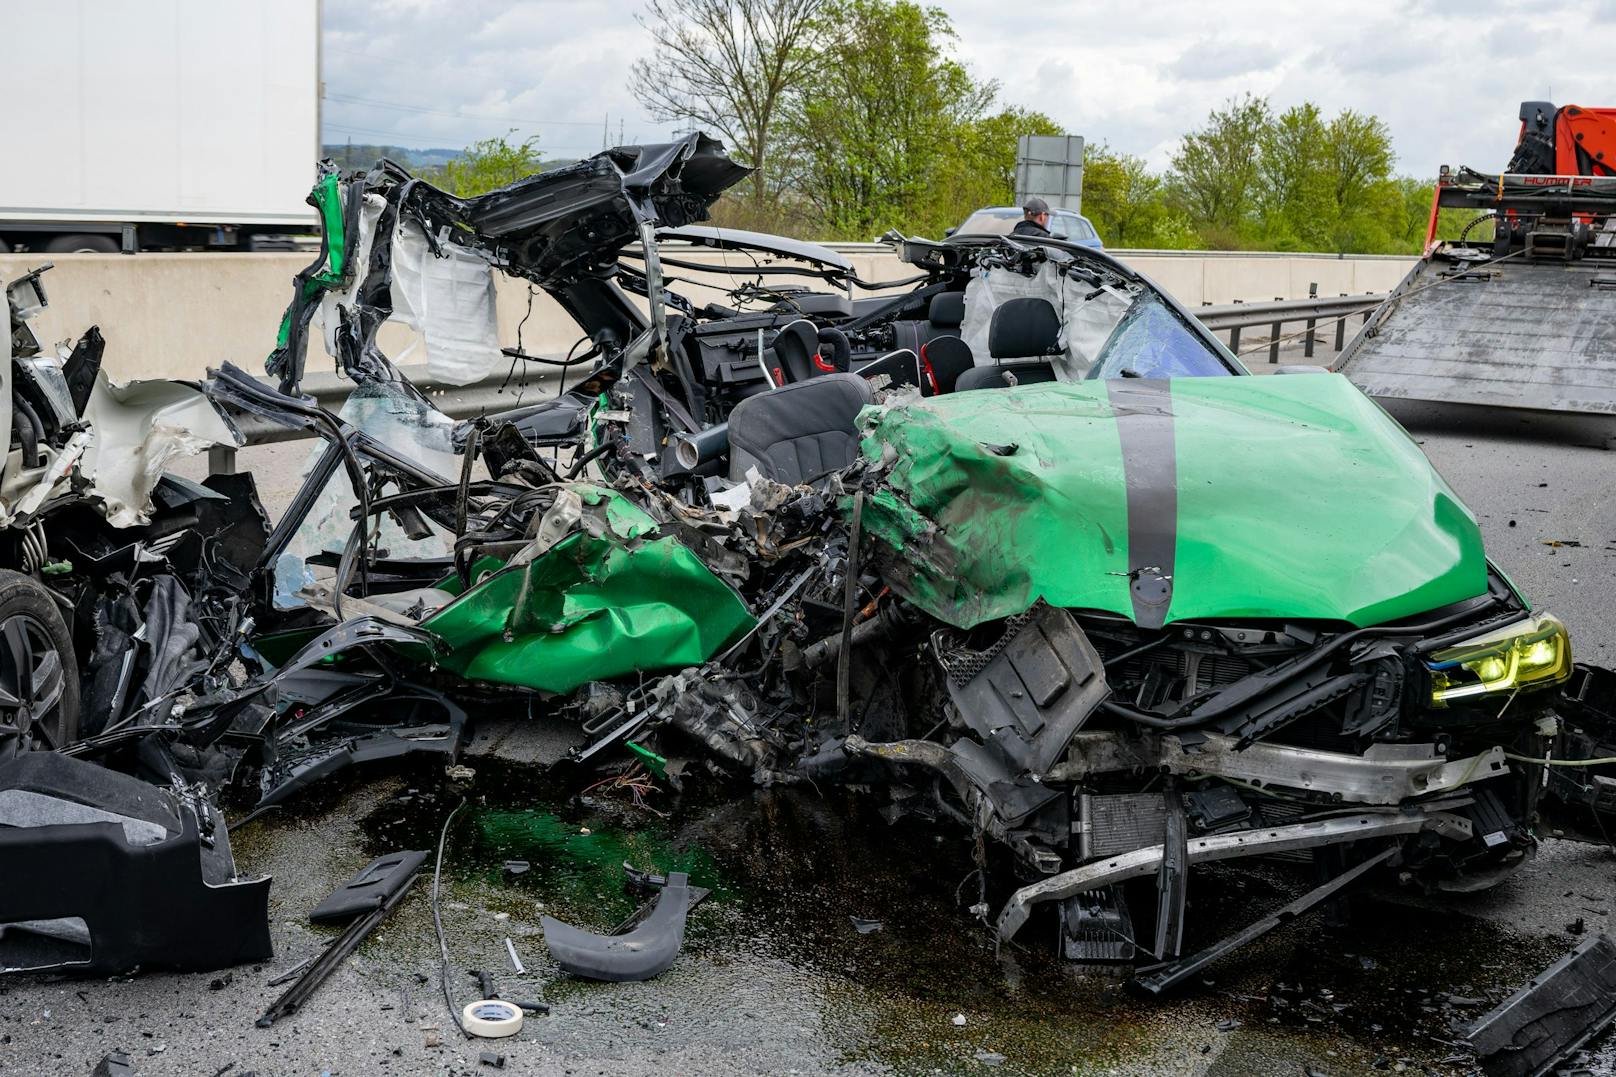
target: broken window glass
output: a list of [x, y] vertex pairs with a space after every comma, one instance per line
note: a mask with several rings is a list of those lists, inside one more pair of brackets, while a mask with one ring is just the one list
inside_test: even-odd
[[1193, 377], [1226, 375], [1230, 372], [1203, 339], [1196, 335], [1154, 294], [1143, 292], [1136, 299], [1102, 350], [1088, 377], [1101, 380], [1125, 377], [1154, 378]]
[[[355, 387], [340, 411], [340, 417], [381, 444], [447, 480], [459, 473], [461, 462], [450, 443], [454, 422], [400, 383], [367, 381]], [[352, 510], [359, 504], [346, 470], [335, 470], [275, 565], [275, 606], [283, 610], [307, 604], [296, 594], [301, 588], [334, 578], [336, 563], [353, 530]], [[396, 559], [430, 559], [450, 556], [453, 535], [422, 517], [432, 533], [422, 538], [410, 538], [393, 518], [384, 514], [372, 521], [371, 538], [374, 556]], [[325, 448], [323, 443], [311, 449], [306, 468], [311, 471]]]

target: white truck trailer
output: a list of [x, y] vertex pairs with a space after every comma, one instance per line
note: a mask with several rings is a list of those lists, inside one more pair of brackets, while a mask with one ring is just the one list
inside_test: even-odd
[[132, 252], [155, 249], [285, 249], [291, 236], [316, 230], [315, 211], [304, 203], [319, 155], [320, 0], [0, 0], [0, 41], [6, 42], [8, 99], [0, 120], [0, 250]]

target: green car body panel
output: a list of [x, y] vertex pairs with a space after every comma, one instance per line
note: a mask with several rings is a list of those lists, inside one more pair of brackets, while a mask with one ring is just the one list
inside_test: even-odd
[[463, 678], [557, 693], [567, 693], [588, 682], [699, 665], [755, 624], [740, 597], [673, 536], [659, 535], [656, 521], [614, 492], [587, 484], [571, 485], [585, 503], [584, 525], [526, 564], [499, 568], [421, 623], [448, 646], [438, 664]]
[[[949, 395], [894, 407], [871, 407], [861, 416], [864, 455], [890, 465], [884, 484], [866, 503], [863, 516], [893, 587], [930, 614], [961, 628], [1024, 611], [1041, 597], [1052, 605], [1108, 611], [1157, 624], [1210, 619], [1319, 619], [1366, 627], [1421, 613], [1486, 592], [1487, 566], [1476, 520], [1400, 426], [1341, 376], [1322, 373], [1279, 377], [1218, 377], [1054, 383]], [[1155, 579], [1155, 614], [1141, 617], [1141, 589]]]

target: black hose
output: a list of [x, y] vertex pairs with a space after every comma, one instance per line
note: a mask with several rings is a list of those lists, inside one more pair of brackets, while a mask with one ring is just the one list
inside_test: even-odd
[[603, 455], [618, 444], [620, 439], [612, 438], [596, 447], [576, 460], [565, 476], [569, 480], [576, 478], [589, 463]]
[[19, 395], [14, 395], [14, 425], [18, 427], [18, 431], [24, 467], [32, 468], [39, 467], [41, 463], [39, 443], [43, 435], [43, 427], [37, 415], [26, 401]]
[[448, 974], [450, 959], [441, 917], [440, 893], [441, 871], [444, 849], [448, 832], [453, 819], [467, 802], [463, 799], [449, 814], [444, 823], [437, 848], [431, 897], [431, 901], [435, 930], [440, 949], [440, 984], [446, 1005], [457, 1027], [468, 1040], [472, 1035], [466, 1030], [459, 1010], [455, 1007], [449, 987]]

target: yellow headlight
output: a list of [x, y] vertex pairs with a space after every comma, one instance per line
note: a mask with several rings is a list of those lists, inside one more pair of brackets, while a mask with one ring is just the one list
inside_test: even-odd
[[1495, 692], [1552, 686], [1568, 680], [1573, 668], [1568, 634], [1563, 623], [1548, 613], [1539, 613], [1487, 634], [1432, 654], [1428, 661], [1433, 683], [1432, 702], [1438, 705]]

